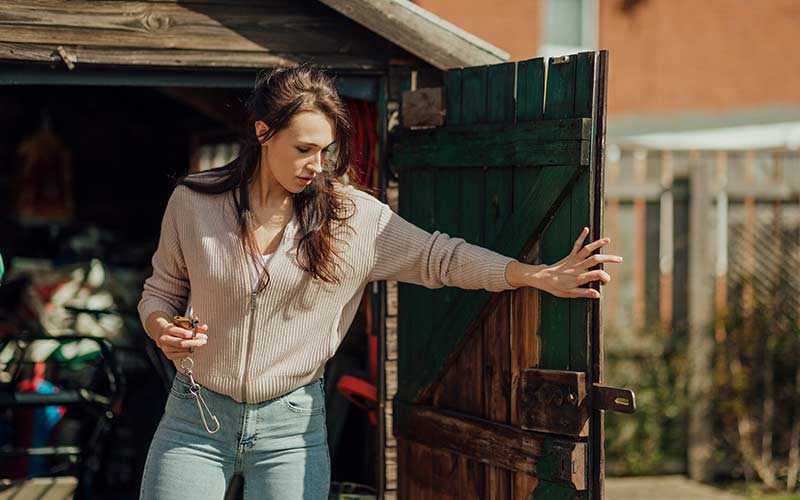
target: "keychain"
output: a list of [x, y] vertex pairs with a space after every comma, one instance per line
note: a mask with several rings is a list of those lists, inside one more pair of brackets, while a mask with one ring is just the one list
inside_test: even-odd
[[[192, 369], [194, 365], [193, 359], [189, 356], [181, 358], [179, 365], [189, 379], [190, 383], [189, 392], [193, 395], [198, 407], [203, 425], [207, 431], [212, 434], [217, 432], [220, 428], [219, 420], [211, 412], [199, 391], [201, 387], [194, 379], [192, 373]], [[174, 316], [172, 321], [174, 325], [192, 331], [192, 340], [196, 337], [197, 331], [200, 323], [198, 318], [193, 316], [193, 307], [189, 308], [188, 317], [180, 316]], [[212, 420], [217, 427], [213, 430], [209, 429], [203, 408], [204, 406]], [[195, 352], [192, 346], [189, 350], [190, 353]]]

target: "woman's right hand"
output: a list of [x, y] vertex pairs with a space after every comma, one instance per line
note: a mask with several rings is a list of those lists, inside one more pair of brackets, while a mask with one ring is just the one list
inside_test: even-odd
[[207, 343], [207, 336], [205, 333], [208, 329], [208, 325], [205, 324], [198, 327], [198, 333], [194, 339], [192, 339], [192, 331], [180, 327], [175, 325], [171, 322], [164, 320], [160, 326], [160, 331], [155, 343], [164, 353], [167, 358], [173, 361], [179, 360], [190, 355], [189, 349], [201, 347]]

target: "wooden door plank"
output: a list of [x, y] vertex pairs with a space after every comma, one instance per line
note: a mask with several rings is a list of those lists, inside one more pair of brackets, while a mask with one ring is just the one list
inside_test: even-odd
[[471, 243], [484, 246], [484, 224], [485, 186], [483, 169], [461, 169], [460, 201], [459, 222], [459, 236]]
[[560, 62], [562, 58], [550, 58], [548, 66], [544, 112], [543, 115], [544, 119], [550, 119], [569, 118], [574, 116], [575, 91], [576, 73], [577, 61], [575, 55], [570, 55], [565, 62]]
[[462, 97], [462, 68], [455, 68], [445, 72], [444, 79], [446, 91], [445, 93], [446, 107], [445, 122], [448, 127], [458, 125], [462, 123], [461, 101]]
[[[595, 228], [592, 206], [595, 202], [594, 183], [597, 170], [596, 159], [590, 156], [591, 165], [587, 173], [578, 180], [570, 196], [570, 225], [574, 240], [585, 226], [594, 229], [594, 233], [590, 233], [588, 241], [593, 241], [592, 235], [599, 235], [600, 228]], [[590, 307], [590, 299], [574, 299], [571, 303], [571, 321], [570, 336], [570, 371], [589, 371], [589, 354], [590, 346], [589, 332], [591, 328]], [[593, 113], [595, 88], [595, 52], [584, 52], [576, 55], [576, 72], [574, 116], [579, 117], [591, 118]], [[591, 383], [592, 377], [586, 378]]]
[[[398, 283], [401, 289], [413, 287], [414, 291], [408, 294], [407, 308], [403, 311], [398, 319], [399, 324], [404, 325], [403, 331], [414, 333], [410, 335], [401, 335], [398, 339], [398, 345], [400, 356], [399, 387], [404, 385], [403, 377], [410, 373], [414, 373], [430, 365], [433, 361], [431, 353], [416, 351], [414, 343], [432, 338], [434, 313], [433, 304], [433, 290], [406, 283]], [[435, 175], [433, 169], [418, 169], [410, 178], [414, 189], [408, 189], [410, 196], [410, 206], [405, 208], [409, 209], [408, 218], [421, 228], [432, 232], [435, 228], [435, 193], [434, 189]]]
[[483, 361], [482, 324], [475, 333], [466, 337], [456, 357], [431, 396], [430, 400], [431, 404], [439, 408], [455, 411], [477, 417], [483, 416], [483, 393], [482, 388], [483, 374], [482, 365]]
[[407, 484], [408, 500], [422, 500], [433, 499], [432, 491], [432, 456], [430, 452], [430, 447], [419, 442], [407, 441], [405, 447], [408, 463], [414, 465], [408, 468]]
[[543, 58], [536, 58], [518, 62], [517, 74], [517, 98], [516, 121], [521, 122], [526, 121], [541, 120], [543, 115], [544, 97], [544, 81], [545, 67]]
[[[512, 291], [503, 292], [494, 310], [485, 323], [483, 331], [483, 377], [484, 403], [483, 416], [488, 420], [504, 423], [509, 423], [510, 389], [511, 385], [510, 376], [510, 344], [511, 303]], [[487, 465], [485, 483], [486, 487], [485, 498], [490, 499], [510, 499], [510, 471], [499, 467]]]
[[510, 390], [510, 345], [511, 301], [512, 291], [502, 293], [493, 311], [487, 320], [483, 329], [483, 359], [481, 364], [483, 375], [484, 405], [482, 415], [489, 420], [504, 423], [509, 422]]
[[[547, 320], [542, 326], [543, 347], [541, 367], [565, 370], [586, 370], [587, 326], [588, 299], [560, 298], [545, 293], [542, 297], [542, 311]], [[591, 109], [594, 80], [590, 77], [594, 62], [584, 54], [570, 56], [567, 62], [559, 63], [557, 58], [552, 58], [548, 68], [547, 92], [544, 117], [549, 118], [575, 118], [579, 116], [591, 116]], [[579, 178], [542, 239], [542, 258], [545, 263], [552, 264], [568, 254], [582, 227], [590, 225], [588, 206], [590, 194], [590, 177], [587, 172]], [[580, 85], [576, 78], [581, 75]]]
[[[458, 108], [453, 117], [447, 121], [449, 127], [432, 130], [445, 130], [456, 124], [473, 124], [485, 122], [487, 117], [487, 103], [486, 98], [488, 87], [486, 66], [477, 66], [462, 69], [452, 74], [446, 82], [455, 86], [452, 99], [448, 99], [448, 103], [453, 102]], [[450, 186], [450, 193], [458, 189], [461, 210], [447, 219], [454, 224], [457, 219], [466, 234], [453, 234], [463, 237], [469, 241], [483, 243], [483, 216], [479, 213], [475, 213], [474, 209], [482, 207], [479, 203], [483, 201], [484, 181], [483, 172], [469, 173], [467, 179], [461, 179], [462, 185], [457, 184]], [[434, 291], [433, 295], [447, 301], [448, 307], [452, 307], [458, 296], [459, 290]], [[437, 321], [445, 314], [444, 310], [438, 309]], [[453, 158], [447, 153], [443, 151], [437, 154], [442, 155], [446, 158]], [[459, 168], [458, 172], [463, 174], [463, 169]], [[458, 98], [459, 104], [454, 103]]]
[[515, 500], [525, 500], [530, 499], [539, 483], [538, 478], [524, 473], [516, 473], [513, 475], [512, 486], [512, 498]]
[[465, 125], [424, 129], [405, 130], [399, 134], [393, 146], [392, 163], [395, 168], [424, 168], [428, 167], [445, 168], [482, 167], [521, 165], [588, 165], [588, 141], [591, 131], [591, 121], [587, 119], [570, 119], [526, 122], [507, 124]]
[[[565, 370], [569, 369], [571, 329], [571, 315], [570, 306], [573, 299], [559, 298], [545, 292], [541, 298], [542, 315], [546, 320], [542, 322], [540, 329], [542, 341], [542, 352], [539, 367]], [[560, 58], [551, 58], [548, 67], [544, 115], [545, 119], [561, 119], [572, 118], [574, 110], [576, 63], [574, 56], [570, 56], [565, 62]], [[560, 206], [552, 222], [542, 237], [541, 252], [542, 261], [547, 264], [552, 264], [564, 257], [571, 247], [570, 239], [578, 236], [571, 234], [571, 193], [569, 193], [566, 202]]]
[[[519, 385], [522, 369], [537, 366], [540, 358], [541, 343], [538, 329], [540, 321], [540, 290], [526, 287], [513, 292], [511, 307], [510, 349], [511, 353], [510, 424], [519, 426], [522, 419], [519, 402]], [[537, 479], [525, 473], [513, 472], [511, 480], [511, 497], [515, 499], [529, 498], [538, 483]], [[539, 247], [538, 242], [529, 253], [527, 262], [539, 262]]]
[[[542, 119], [544, 103], [544, 82], [545, 69], [543, 57], [519, 62], [517, 69], [517, 88], [516, 97], [517, 105], [515, 121], [521, 123], [528, 121], [537, 121]], [[541, 170], [523, 165], [514, 165], [513, 170], [513, 200], [512, 204], [515, 211], [523, 203], [531, 187], [537, 184], [537, 176]]]
[[408, 441], [406, 447], [413, 450], [413, 457], [420, 461], [413, 466], [425, 468], [423, 473], [412, 475], [413, 480], [406, 482], [399, 498], [411, 500], [438, 500], [442, 499], [465, 500], [481, 500], [485, 498], [482, 472], [483, 464], [446, 450], [439, 450], [426, 446]]
[[516, 61], [493, 65], [487, 67], [487, 102], [488, 106], [486, 123], [514, 123], [515, 111], [515, 86]]
[[532, 474], [543, 480], [561, 484], [580, 490], [585, 488], [584, 471], [586, 444], [538, 433], [523, 431], [510, 425], [497, 423], [451, 411], [424, 405], [410, 405], [395, 399], [395, 417], [398, 423], [397, 428], [400, 436], [411, 441], [422, 443], [437, 449], [448, 450], [481, 462], [510, 470]]
[[[500, 168], [488, 169], [486, 175], [485, 232], [485, 239], [488, 245], [492, 245], [504, 221], [510, 216], [512, 209], [512, 166], [505, 166]], [[487, 121], [491, 123], [513, 125], [515, 117], [515, 81], [516, 63], [511, 62], [488, 67], [488, 95], [487, 99], [489, 107]]]
[[505, 223], [512, 214], [513, 192], [513, 174], [512, 167], [501, 167], [490, 170], [486, 172], [486, 203], [484, 207], [485, 213], [484, 217], [485, 223], [485, 238], [487, 245], [492, 246], [496, 243], [498, 238]]
[[[460, 170], [444, 169], [437, 169], [435, 186], [434, 211], [436, 218], [436, 229], [451, 236], [460, 236], [461, 208], [461, 187], [462, 179]], [[443, 315], [453, 307], [460, 291], [453, 287], [444, 287], [443, 289], [433, 292], [434, 309], [434, 324], [440, 322]]]
[[[569, 369], [575, 371], [584, 371], [589, 369], [588, 363], [589, 303], [592, 299], [579, 298], [570, 300], [570, 347], [569, 354], [570, 358]], [[577, 238], [583, 227], [592, 227], [590, 215], [589, 196], [592, 178], [588, 173], [579, 178], [569, 198], [570, 213], [569, 232], [573, 241]], [[592, 241], [591, 234], [587, 241]]]
[[[589, 324], [588, 299], [562, 299], [542, 292], [541, 301], [542, 322], [540, 326], [542, 349], [538, 367], [543, 368], [583, 371], [588, 369], [587, 356]], [[567, 63], [557, 65], [552, 59], [548, 68], [547, 92], [544, 117], [565, 119], [592, 116], [594, 81], [592, 75], [594, 58], [581, 54], [571, 56]], [[575, 240], [584, 226], [590, 227], [589, 202], [593, 201], [591, 189], [593, 180], [590, 170], [586, 169], [581, 174], [542, 238], [541, 247], [542, 262], [552, 264], [568, 254]], [[533, 494], [532, 498], [582, 498], [588, 495], [587, 491], [577, 492], [572, 488], [547, 481], [539, 481]], [[582, 463], [585, 475], [589, 464], [588, 459]]]
[[462, 95], [461, 106], [462, 124], [474, 124], [485, 123], [488, 117], [487, 98], [487, 92], [488, 84], [487, 80], [488, 74], [486, 65], [481, 66], [467, 67], [462, 69], [462, 81], [461, 89]]
[[527, 368], [538, 366], [539, 362], [541, 346], [540, 335], [538, 331], [540, 320], [540, 290], [533, 288], [524, 288], [514, 292], [512, 304], [510, 341], [511, 355], [510, 422], [516, 425], [521, 423], [523, 416], [520, 411], [519, 396], [519, 388], [521, 381], [522, 371]]
[[429, 493], [432, 498], [447, 500], [459, 500], [459, 489], [452, 486], [462, 483], [461, 481], [468, 478], [462, 478], [458, 466], [458, 456], [447, 451], [432, 449], [430, 450], [432, 461], [432, 481]]
[[[475, 416], [482, 416], [483, 405], [482, 380], [482, 366], [483, 354], [482, 336], [479, 331], [477, 335], [469, 336], [452, 367], [444, 377], [432, 399], [432, 404], [437, 407]], [[434, 462], [434, 467], [453, 467], [452, 475], [447, 486], [461, 498], [485, 498], [484, 471], [487, 466], [451, 452], [445, 453], [453, 459], [437, 458]]]

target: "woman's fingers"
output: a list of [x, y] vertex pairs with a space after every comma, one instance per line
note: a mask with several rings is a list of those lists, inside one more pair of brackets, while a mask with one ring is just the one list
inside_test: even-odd
[[599, 280], [604, 285], [610, 282], [611, 278], [609, 274], [602, 270], [592, 270], [594, 271], [585, 272], [578, 276], [579, 285], [582, 285], [586, 283]]
[[584, 227], [579, 236], [577, 240], [575, 241], [571, 254], [577, 254], [579, 251], [581, 246], [585, 240], [585, 239], [588, 234], [589, 229], [586, 227]]
[[203, 347], [207, 342], [207, 336], [204, 334], [198, 334], [195, 339], [188, 339], [167, 335], [163, 335], [159, 339], [159, 347], [166, 352], [166, 349], [174, 349], [187, 350], [194, 347]]
[[[190, 339], [194, 336], [191, 330], [185, 329], [173, 324], [168, 324], [162, 332], [162, 336], [169, 336], [181, 338], [186, 339]], [[197, 330], [198, 334], [204, 334], [208, 329], [208, 324], [200, 325]]]
[[598, 291], [591, 288], [582, 288], [578, 287], [567, 291], [568, 297], [579, 298], [600, 298], [600, 294]]
[[163, 334], [166, 335], [188, 339], [192, 338], [192, 331], [185, 329], [173, 324], [169, 324], [163, 329]]
[[577, 267], [580, 269], [587, 269], [595, 266], [599, 264], [607, 262], [616, 263], [622, 262], [624, 260], [621, 256], [606, 254], [593, 254], [578, 264]]
[[[161, 344], [163, 345], [162, 350], [168, 359], [172, 360], [184, 358], [190, 355], [191, 353], [189, 349], [184, 347], [173, 345], [165, 345]], [[202, 345], [205, 345], [205, 340], [201, 343], [192, 347], [202, 347]], [[185, 342], [190, 342], [188, 341], [182, 341]], [[198, 341], [196, 340], [191, 342]]]
[[609, 243], [611, 238], [606, 237], [595, 241], [588, 244], [583, 248], [579, 254], [581, 258], [586, 258], [595, 250]]
[[190, 356], [190, 349], [204, 346], [207, 342], [208, 337], [206, 333], [208, 329], [208, 324], [199, 325], [195, 336], [191, 330], [182, 328], [171, 323], [164, 326], [162, 334], [157, 341], [157, 345], [164, 353], [167, 358], [171, 360], [176, 360]]

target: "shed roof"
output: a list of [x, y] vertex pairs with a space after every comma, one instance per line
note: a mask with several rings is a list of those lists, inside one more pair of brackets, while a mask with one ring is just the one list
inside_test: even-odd
[[437, 68], [446, 69], [453, 67], [500, 63], [508, 60], [510, 56], [507, 52], [450, 23], [408, 0], [320, 0], [320, 1], [401, 47]]
[[385, 68], [391, 64], [430, 65], [441, 68], [501, 62], [508, 59], [508, 54], [441, 19], [407, 0], [191, 0], [169, 1], [143, 0], [109, 0], [102, 2], [87, 0], [38, 0], [34, 2], [0, 3], [0, 60], [47, 63], [76, 68], [98, 66], [241, 69], [291, 65], [307, 62], [330, 68], [359, 70]]

